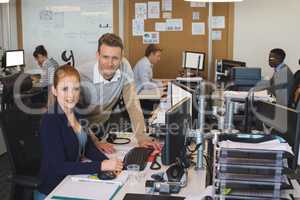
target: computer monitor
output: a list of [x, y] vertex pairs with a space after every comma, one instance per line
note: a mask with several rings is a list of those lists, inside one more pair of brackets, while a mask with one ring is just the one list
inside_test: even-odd
[[300, 165], [299, 153], [300, 131], [300, 111], [296, 110], [277, 104], [269, 102], [263, 101], [257, 101], [253, 103], [252, 110], [256, 118], [268, 126], [276, 130], [276, 133], [285, 139], [292, 148], [294, 154], [294, 158], [289, 160], [289, 167], [296, 170], [297, 165]]
[[20, 66], [24, 65], [24, 50], [10, 50], [5, 52], [6, 67], [11, 67]]
[[[181, 86], [183, 85], [173, 82], [171, 84], [171, 106], [173, 106], [177, 104], [179, 102], [186, 97], [192, 100], [193, 96], [192, 93], [185, 88], [185, 89]], [[190, 113], [192, 113], [192, 103], [190, 106]]]
[[249, 89], [253, 87], [260, 81], [261, 81], [261, 68], [247, 67], [234, 67], [232, 68], [231, 69], [230, 76], [229, 81], [230, 79], [230, 88], [225, 88], [231, 90], [245, 91], [249, 91]]
[[203, 71], [204, 70], [205, 54], [206, 53], [201, 52], [189, 51], [185, 51], [183, 54], [183, 67], [186, 69], [191, 69]]
[[216, 63], [216, 82], [218, 83], [222, 83], [220, 82], [226, 83], [230, 80], [230, 76], [231, 68], [236, 67], [245, 67], [246, 65], [246, 63], [244, 62], [232, 60], [222, 59]]
[[166, 113], [166, 126], [167, 132], [165, 138], [165, 142], [162, 151], [162, 164], [169, 165], [175, 162], [177, 157], [185, 156], [185, 142], [187, 131], [190, 126], [190, 121], [191, 116], [190, 109], [191, 99], [186, 97], [176, 104], [169, 109]]

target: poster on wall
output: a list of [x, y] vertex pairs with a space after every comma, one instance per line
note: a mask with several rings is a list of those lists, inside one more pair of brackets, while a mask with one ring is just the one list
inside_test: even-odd
[[192, 20], [199, 20], [200, 18], [200, 12], [193, 12], [192, 15]]
[[172, 11], [172, 0], [162, 0], [162, 11]]
[[160, 2], [151, 1], [149, 2], [148, 3], [148, 18], [151, 19], [155, 19], [160, 18]]
[[162, 15], [163, 18], [166, 19], [171, 19], [172, 17], [172, 13], [170, 12], [163, 12]]
[[133, 19], [132, 22], [132, 35], [135, 36], [143, 36], [144, 30], [144, 19]]
[[164, 22], [156, 22], [155, 25], [155, 31], [166, 31], [166, 23]]
[[222, 31], [212, 31], [212, 40], [222, 40]]
[[145, 3], [135, 3], [135, 19], [147, 19], [147, 4]]
[[205, 35], [205, 23], [201, 22], [197, 23], [192, 23], [192, 35]]
[[183, 20], [178, 18], [179, 19], [167, 19], [166, 21], [166, 25], [167, 31], [182, 31], [183, 29]]
[[224, 29], [225, 27], [225, 16], [213, 16], [212, 19], [212, 28], [215, 29]]
[[190, 7], [206, 7], [206, 3], [204, 2], [190, 2]]
[[159, 44], [159, 32], [144, 32], [143, 37], [143, 44]]

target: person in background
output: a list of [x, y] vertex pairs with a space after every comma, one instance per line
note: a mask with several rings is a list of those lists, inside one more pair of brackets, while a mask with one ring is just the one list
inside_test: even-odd
[[[292, 92], [292, 108], [295, 108], [296, 109], [300, 99], [300, 70], [298, 70], [294, 75], [294, 82]], [[300, 107], [300, 104], [299, 105]]]
[[34, 53], [33, 51], [33, 55], [38, 65], [42, 68], [42, 72], [40, 82], [40, 87], [45, 87], [50, 86], [53, 82], [53, 80], [54, 72], [59, 65], [57, 61], [52, 58], [48, 58], [48, 54], [47, 51], [43, 45], [40, 45], [36, 47]]
[[86, 111], [86, 118], [88, 121], [89, 126], [95, 134], [91, 134], [94, 142], [98, 148], [107, 153], [112, 153], [116, 150], [113, 145], [99, 140], [99, 137], [106, 133], [93, 129], [92, 125], [96, 125], [100, 128], [103, 124], [107, 123], [113, 111], [114, 106], [119, 102], [121, 97], [122, 97], [132, 125], [132, 129], [139, 146], [146, 147], [151, 147], [157, 150], [160, 150], [160, 144], [146, 135], [144, 118], [136, 91], [132, 70], [128, 61], [123, 56], [123, 43], [120, 37], [111, 33], [106, 33], [99, 38], [98, 43], [98, 48], [96, 53], [97, 63], [93, 66], [79, 69], [83, 83], [81, 99], [78, 108]]
[[74, 108], [79, 99], [80, 93], [80, 76], [78, 72], [75, 68], [68, 65], [65, 65], [60, 67], [55, 71], [52, 89], [52, 93], [55, 97], [55, 103], [49, 107], [48, 112], [44, 114], [41, 122], [40, 135], [42, 150], [42, 159], [40, 173], [40, 178], [41, 182], [34, 194], [35, 200], [44, 199], [67, 175], [84, 174], [92, 174], [97, 173], [100, 171], [121, 171], [123, 168], [123, 163], [119, 160], [110, 160], [100, 151], [96, 148], [89, 135], [79, 122], [78, 115], [74, 112]]
[[269, 57], [269, 65], [274, 69], [274, 73], [270, 81], [271, 88], [270, 86], [270, 92], [274, 95], [276, 99], [276, 103], [287, 107], [291, 105], [292, 88], [293, 82], [293, 74], [288, 66], [284, 62], [286, 55], [283, 49], [277, 48], [270, 50]]
[[149, 89], [162, 88], [163, 86], [162, 82], [153, 80], [153, 67], [159, 62], [161, 58], [162, 50], [158, 45], [154, 44], [149, 44], [151, 45], [148, 45], [145, 51], [145, 56], [138, 61], [135, 66], [133, 70], [134, 72], [134, 77], [136, 84], [138, 94], [139, 92], [145, 89]]

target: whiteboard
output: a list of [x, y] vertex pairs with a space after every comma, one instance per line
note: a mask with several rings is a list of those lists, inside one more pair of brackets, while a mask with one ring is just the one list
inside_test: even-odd
[[65, 50], [72, 50], [75, 58], [75, 65], [78, 67], [92, 62], [96, 62], [97, 43], [100, 36], [105, 33], [109, 32], [113, 32], [113, 0], [22, 0], [22, 17], [23, 39], [23, 46], [25, 53], [25, 62], [26, 68], [32, 68], [37, 66], [37, 65], [32, 54], [36, 46], [43, 44], [48, 52], [48, 56], [53, 58], [61, 64], [65, 63], [61, 60], [61, 53]]

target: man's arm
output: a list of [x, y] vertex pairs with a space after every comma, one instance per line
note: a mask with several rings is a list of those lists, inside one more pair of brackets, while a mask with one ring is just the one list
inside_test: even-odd
[[142, 83], [143, 89], [152, 90], [150, 89], [155, 89], [159, 87], [162, 87], [162, 85], [161, 81], [157, 81], [152, 79], [152, 70], [150, 66], [141, 66], [138, 74]]
[[128, 113], [132, 124], [133, 126], [133, 132], [139, 144], [145, 139], [149, 139], [145, 134], [145, 125], [144, 118], [140, 104], [140, 102], [136, 93], [135, 84], [136, 83], [132, 82], [125, 85], [122, 90], [124, 102]]

